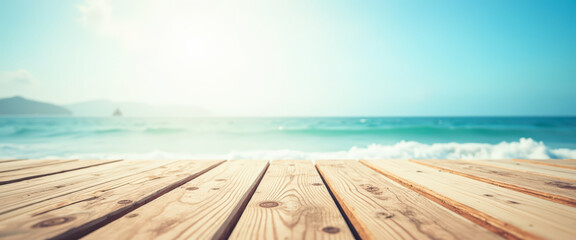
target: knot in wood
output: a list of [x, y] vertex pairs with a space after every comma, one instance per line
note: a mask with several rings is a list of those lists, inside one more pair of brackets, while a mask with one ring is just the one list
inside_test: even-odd
[[121, 200], [116, 203], [121, 204], [129, 204], [133, 202], [130, 200]]
[[267, 202], [262, 202], [258, 205], [261, 207], [266, 208], [271, 208], [279, 206], [279, 203], [277, 202], [271, 201], [265, 201]]
[[545, 184], [554, 186], [560, 188], [568, 189], [572, 190], [576, 190], [576, 186], [575, 186], [572, 184], [567, 182], [557, 181], [548, 181], [550, 182], [545, 182]]
[[310, 185], [317, 186], [321, 186], [324, 184], [320, 183], [313, 183]]
[[382, 212], [378, 212], [377, 215], [378, 217], [382, 217], [387, 219], [391, 218], [395, 216], [396, 215], [392, 213]]
[[382, 191], [377, 187], [370, 184], [361, 184], [360, 186], [365, 190], [373, 194], [378, 195], [382, 194]]
[[328, 226], [323, 228], [322, 227], [322, 231], [330, 234], [335, 234], [341, 231], [340, 230], [338, 227]]
[[54, 226], [59, 225], [75, 220], [75, 217], [71, 216], [66, 216], [68, 217], [58, 217], [45, 220], [40, 222], [33, 225], [32, 228], [42, 228]]
[[133, 218], [139, 216], [139, 214], [138, 213], [134, 213], [132, 214], [126, 215], [127, 218]]
[[186, 188], [186, 190], [193, 191], [193, 190], [197, 190], [200, 188], [196, 187], [190, 187]]

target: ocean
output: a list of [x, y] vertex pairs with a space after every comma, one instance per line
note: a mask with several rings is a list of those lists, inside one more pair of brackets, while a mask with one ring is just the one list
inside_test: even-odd
[[121, 158], [126, 159], [338, 159], [388, 159], [392, 158], [439, 159], [507, 159], [512, 158], [537, 159], [576, 158], [576, 117], [327, 117], [305, 118], [190, 118], [71, 117], [0, 117], [0, 159], [19, 158], [45, 159], [50, 158], [101, 159]]

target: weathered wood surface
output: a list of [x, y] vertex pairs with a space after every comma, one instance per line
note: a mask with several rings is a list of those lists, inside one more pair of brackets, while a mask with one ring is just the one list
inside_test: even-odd
[[576, 180], [576, 170], [543, 165], [521, 162], [510, 160], [486, 160], [484, 161], [469, 161], [467, 162], [482, 164], [496, 167], [509, 169], [519, 171], [533, 173], [556, 178], [561, 179]]
[[7, 172], [0, 173], [0, 185], [12, 183], [26, 180], [40, 177], [62, 173], [80, 169], [92, 167], [115, 162], [122, 160], [75, 160], [69, 161], [44, 165], [37, 167], [32, 167], [15, 170]]
[[541, 175], [488, 166], [489, 165], [478, 164], [471, 161], [445, 160], [410, 160], [416, 163], [435, 168], [455, 174], [507, 188], [525, 193], [542, 198], [571, 206], [576, 207], [576, 181], [570, 180], [561, 180]]
[[403, 160], [394, 160], [368, 161], [362, 160], [361, 162], [407, 187], [468, 218], [475, 222], [488, 228], [506, 237], [521, 239], [573, 239], [576, 235], [576, 208], [567, 206], [501, 187], [449, 173]]
[[27, 159], [29, 160], [15, 161], [10, 161], [6, 162], [1, 165], [0, 166], [0, 173], [3, 173], [17, 170], [41, 167], [56, 164], [60, 164], [73, 161], [78, 161], [76, 160], [45, 160]]
[[[500, 237], [531, 239], [576, 239], [575, 175], [576, 170], [570, 167], [576, 160], [513, 160], [479, 161], [425, 160], [339, 161], [319, 160], [316, 169], [310, 161], [274, 161], [267, 171], [267, 161], [158, 161], [14, 160], [0, 160], [0, 179], [18, 179], [0, 185], [0, 239], [37, 239], [42, 238], [65, 239], [84, 237], [88, 239], [174, 239], [222, 239], [229, 235], [234, 239], [350, 239], [358, 235], [368, 239], [488, 239]], [[322, 174], [333, 196], [328, 190], [318, 172]]]
[[354, 238], [345, 221], [311, 161], [296, 161], [278, 160], [273, 161], [233, 231], [229, 239], [350, 239]]
[[2, 214], [27, 206], [51, 199], [70, 194], [111, 181], [157, 168], [168, 163], [164, 161], [120, 161], [82, 169], [31, 179], [10, 184], [0, 185], [0, 199], [2, 199], [2, 206], [0, 212]]
[[4, 163], [18, 161], [25, 160], [27, 159], [2, 159], [1, 161], [0, 159], [0, 164]]
[[151, 170], [79, 191], [72, 195], [67, 195], [25, 207], [0, 215], [0, 239], [34, 239], [47, 238], [64, 239], [77, 238], [88, 232], [92, 231], [137, 207], [173, 189], [222, 163], [224, 161], [177, 161]]
[[519, 159], [515, 159], [512, 161], [536, 164], [537, 164], [549, 166], [559, 167], [571, 169], [575, 169], [576, 171], [576, 160], [574, 159], [559, 159], [539, 160], [529, 160]]
[[354, 227], [362, 239], [466, 239], [473, 235], [477, 239], [500, 239], [501, 237], [490, 231], [441, 206], [421, 195], [394, 182], [357, 161], [347, 161], [317, 160], [316, 164], [319, 171]]
[[84, 238], [97, 240], [104, 239], [127, 239], [131, 238], [142, 239], [223, 239], [228, 236], [265, 172], [269, 161], [261, 160], [236, 160], [225, 163], [172, 191], [135, 210], [108, 225], [103, 227]]

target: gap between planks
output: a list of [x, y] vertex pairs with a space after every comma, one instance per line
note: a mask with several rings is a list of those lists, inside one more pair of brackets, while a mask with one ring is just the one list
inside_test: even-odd
[[409, 160], [412, 162], [476, 180], [528, 194], [544, 199], [574, 207], [576, 207], [576, 181], [566, 179], [561, 180], [537, 174], [526, 172], [522, 172], [479, 164], [470, 161], [448, 160]]
[[11, 161], [7, 163], [2, 164], [2, 169], [0, 169], [0, 173], [4, 173], [9, 172], [20, 170], [42, 167], [57, 164], [62, 164], [68, 162], [79, 161], [77, 160], [43, 160], [27, 159], [29, 160], [15, 161], [13, 162]]
[[472, 222], [417, 193], [400, 185], [381, 174], [356, 161], [350, 160], [317, 160], [316, 166], [348, 218], [362, 239], [464, 239], [470, 236], [475, 236], [479, 239], [501, 239], [499, 236], [477, 224]]
[[354, 238], [347, 224], [311, 161], [303, 160], [274, 160], [271, 164], [231, 234], [230, 239], [350, 239]]
[[576, 234], [576, 208], [560, 204], [483, 182], [444, 172], [404, 160], [394, 160], [372, 161], [360, 160], [366, 165], [399, 183], [431, 199], [438, 203], [491, 230], [498, 233], [507, 238], [516, 239], [572, 239]]
[[0, 177], [0, 185], [3, 185], [23, 181], [46, 176], [68, 172], [102, 165], [121, 161], [123, 160], [71, 160], [73, 161], [68, 161], [52, 164], [29, 168], [20, 169], [4, 173]]
[[0, 211], [0, 215], [28, 206], [52, 199], [75, 193], [82, 190], [122, 178], [141, 173], [167, 164], [167, 162], [159, 161], [121, 161], [102, 165], [41, 177], [19, 182], [4, 185], [0, 185], [0, 197], [4, 203]]
[[567, 159], [547, 160], [531, 160], [517, 159], [513, 159], [513, 161], [520, 162], [535, 164], [550, 166], [564, 168], [572, 169], [576, 170], [576, 160], [574, 159]]
[[79, 238], [122, 216], [135, 208], [139, 207], [219, 165], [225, 161], [183, 161], [172, 162], [159, 168], [97, 186], [86, 189], [69, 196], [64, 196], [0, 215], [0, 238], [7, 239], [22, 239], [41, 238], [64, 239]]
[[474, 160], [461, 160], [464, 161], [474, 163], [481, 164], [494, 167], [507, 169], [512, 170], [537, 174], [558, 179], [563, 180], [576, 180], [576, 170], [572, 169], [555, 167], [551, 166], [534, 164], [530, 163], [521, 162], [510, 160], [486, 160], [482, 161]]
[[269, 164], [267, 160], [233, 160], [225, 163], [146, 204], [113, 222], [93, 232], [85, 237], [86, 240], [95, 239], [126, 239], [130, 238], [145, 239], [225, 239], [229, 236], [237, 221], [266, 171]]
[[0, 164], [2, 163], [13, 162], [18, 161], [25, 160], [27, 159], [2, 159], [4, 160], [0, 160]]

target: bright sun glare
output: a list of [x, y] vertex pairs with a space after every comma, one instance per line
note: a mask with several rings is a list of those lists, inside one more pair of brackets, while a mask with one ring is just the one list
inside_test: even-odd
[[[277, 56], [283, 55], [283, 39], [287, 33], [282, 26], [266, 26], [266, 22], [260, 22], [260, 18], [272, 18], [271, 13], [241, 10], [253, 6], [247, 3], [227, 5], [208, 1], [202, 2], [177, 1], [167, 5], [160, 1], [146, 1], [141, 8], [125, 8], [121, 5], [112, 7], [108, 1], [100, 0], [90, 0], [78, 7], [83, 15], [80, 20], [86, 27], [102, 37], [111, 38], [122, 43], [127, 49], [131, 66], [141, 70], [136, 78], [142, 87], [139, 98], [154, 102], [196, 102], [209, 100], [213, 107], [224, 107], [232, 98], [241, 98], [257, 106], [263, 97], [270, 97], [269, 93], [280, 90], [281, 86], [275, 84], [279, 76], [278, 71], [282, 72], [281, 66], [287, 63]], [[306, 26], [296, 25], [304, 30]], [[277, 28], [283, 28], [282, 33]], [[216, 96], [229, 96], [224, 98]]]

